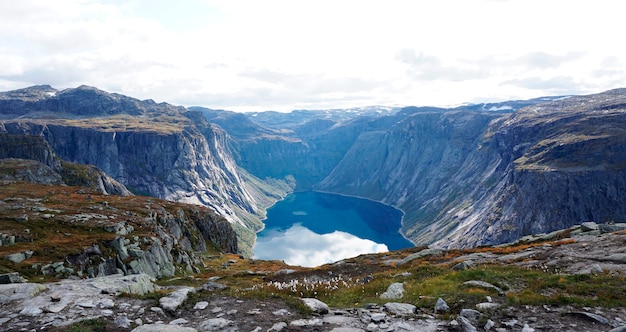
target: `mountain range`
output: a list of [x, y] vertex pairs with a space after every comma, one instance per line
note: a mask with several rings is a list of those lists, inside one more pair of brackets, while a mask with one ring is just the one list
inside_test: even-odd
[[[58, 173], [74, 164], [90, 164], [104, 181], [94, 182], [101, 190], [109, 183], [135, 194], [206, 206], [229, 221], [237, 234], [239, 253], [250, 256], [255, 233], [262, 228], [266, 208], [292, 191], [316, 190], [372, 199], [401, 209], [404, 213], [402, 233], [415, 244], [450, 248], [507, 243], [523, 236], [566, 228], [584, 221], [623, 222], [626, 218], [626, 88], [585, 96], [560, 96], [487, 104], [474, 104], [448, 108], [428, 107], [369, 107], [346, 110], [300, 110], [287, 113], [268, 112], [242, 113], [196, 107], [187, 108], [148, 100], [140, 100], [86, 86], [59, 91], [49, 86], [34, 86], [28, 88], [0, 93], [0, 130], [3, 134], [0, 157], [36, 160]], [[32, 146], [46, 146], [50, 149], [28, 149], [14, 141], [19, 134]]]

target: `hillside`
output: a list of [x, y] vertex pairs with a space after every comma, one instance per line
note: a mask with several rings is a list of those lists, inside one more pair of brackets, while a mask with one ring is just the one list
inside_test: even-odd
[[452, 108], [420, 107], [391, 108], [375, 107], [340, 110], [240, 113], [195, 107], [189, 109], [110, 93], [86, 86], [58, 91], [47, 85], [0, 93], [0, 133], [41, 136], [58, 156], [68, 162], [94, 165], [134, 193], [209, 207], [235, 225], [240, 240], [239, 251], [249, 257], [255, 232], [261, 229], [266, 208], [293, 190], [317, 190], [372, 199], [404, 210], [402, 233], [416, 244], [443, 247], [462, 247], [509, 242], [526, 235], [561, 229], [584, 221], [619, 222], [626, 220], [626, 209], [622, 203], [626, 184], [624, 154], [625, 90], [617, 89], [594, 95], [545, 97], [530, 100], [460, 106]]

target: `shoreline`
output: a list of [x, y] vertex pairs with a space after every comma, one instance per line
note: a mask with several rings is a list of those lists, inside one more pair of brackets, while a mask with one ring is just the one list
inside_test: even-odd
[[[292, 194], [311, 192], [334, 195], [345, 197], [361, 199], [380, 204], [393, 208], [401, 213], [400, 226], [397, 232], [406, 240], [414, 246], [418, 246], [401, 231], [404, 226], [404, 218], [406, 213], [401, 209], [395, 206], [378, 201], [370, 198], [359, 196], [327, 191], [308, 189], [310, 190], [304, 190], [294, 191], [286, 195], [279, 200], [275, 200], [273, 204], [265, 208], [265, 214], [264, 218], [260, 220], [262, 222], [262, 226], [259, 230], [255, 232], [255, 243], [257, 234], [263, 231], [266, 227], [266, 225], [263, 221], [267, 219], [267, 211], [279, 202], [284, 200], [288, 196]], [[254, 246], [251, 247], [254, 253]]]

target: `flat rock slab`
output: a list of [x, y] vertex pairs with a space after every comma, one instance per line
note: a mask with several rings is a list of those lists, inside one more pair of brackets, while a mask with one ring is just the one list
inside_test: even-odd
[[173, 312], [187, 299], [190, 292], [195, 292], [195, 288], [191, 287], [183, 287], [166, 296], [161, 298], [160, 297], [159, 301], [161, 308], [167, 311]]
[[137, 327], [130, 332], [198, 332], [198, 330], [194, 328], [188, 327], [183, 327], [175, 325], [157, 324], [146, 324]]
[[414, 314], [416, 310], [416, 306], [412, 305], [413, 304], [401, 303], [392, 302], [384, 304], [384, 309], [391, 314], [401, 316], [413, 315]]

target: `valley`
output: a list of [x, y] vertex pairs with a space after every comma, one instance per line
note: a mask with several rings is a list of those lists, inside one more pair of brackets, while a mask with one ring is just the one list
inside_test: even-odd
[[[626, 90], [618, 89], [587, 96], [563, 96], [446, 108], [424, 107], [370, 107], [345, 110], [240, 113], [143, 101], [85, 86], [59, 91], [47, 85], [0, 93], [0, 281], [0, 327], [5, 330], [88, 331], [169, 331], [275, 331], [510, 330], [624, 331], [624, 294], [626, 210]], [[340, 258], [316, 261], [307, 268], [271, 255], [253, 259], [254, 244], [283, 252], [291, 249], [266, 240], [262, 231], [294, 234], [290, 241], [331, 247], [345, 238], [352, 252]], [[284, 202], [287, 216], [273, 225], [268, 221]], [[333, 235], [328, 241], [316, 236], [322, 233]], [[358, 234], [357, 243], [345, 234]], [[294, 195], [306, 197], [296, 205]], [[321, 248], [302, 254], [310, 257]]]

